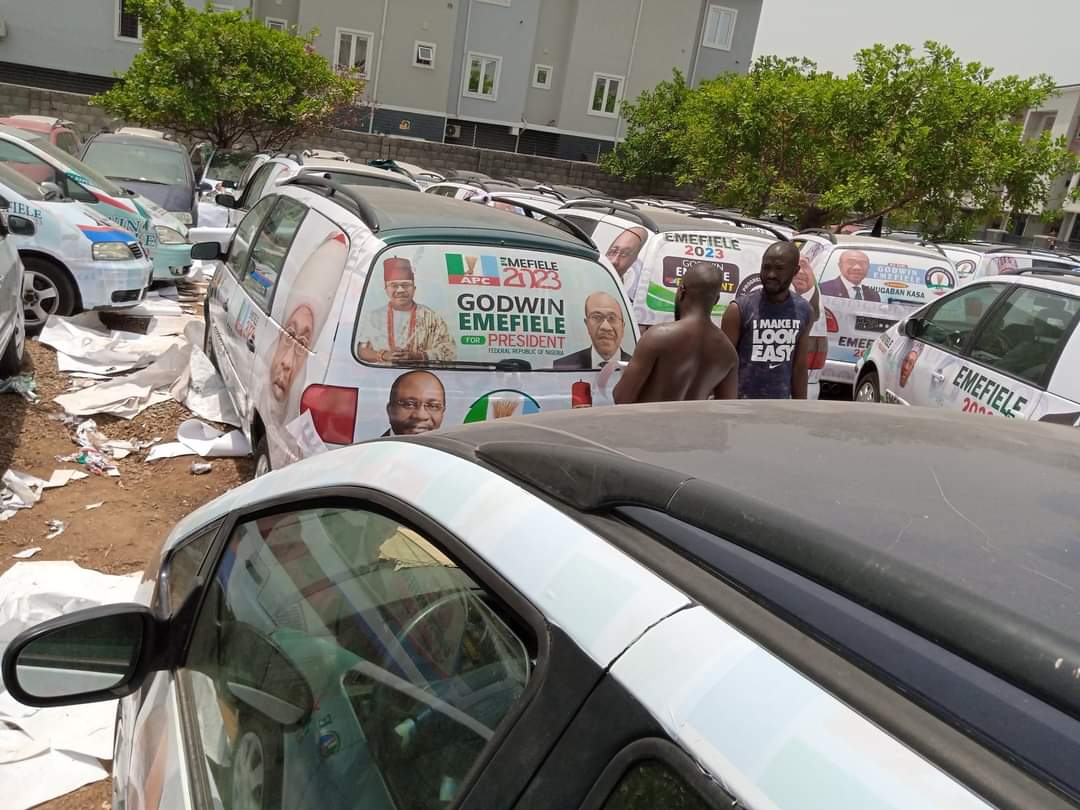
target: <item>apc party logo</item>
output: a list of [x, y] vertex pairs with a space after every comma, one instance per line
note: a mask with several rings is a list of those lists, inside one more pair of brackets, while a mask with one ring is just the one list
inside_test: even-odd
[[454, 285], [487, 286], [491, 287], [500, 286], [500, 269], [498, 257], [491, 255], [485, 255], [477, 256], [447, 253], [445, 257], [449, 284]]
[[956, 286], [956, 279], [951, 271], [942, 267], [934, 267], [926, 272], [925, 279], [925, 284], [928, 289], [934, 292], [941, 292], [952, 289]]

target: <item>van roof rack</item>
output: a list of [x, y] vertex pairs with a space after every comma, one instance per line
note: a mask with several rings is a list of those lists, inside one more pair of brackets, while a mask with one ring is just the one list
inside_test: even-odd
[[294, 185], [324, 192], [325, 197], [338, 201], [347, 201], [373, 233], [377, 233], [380, 228], [379, 220], [374, 210], [363, 198], [341, 185], [330, 180], [328, 174], [316, 174], [309, 173], [298, 175], [285, 181], [282, 185]]
[[829, 240], [832, 244], [837, 244], [836, 234], [832, 231], [822, 228], [811, 228], [800, 230], [797, 235], [802, 234], [809, 234], [823, 236]]
[[938, 253], [947, 258], [947, 255], [941, 246], [935, 242], [928, 240], [922, 239], [914, 243], [916, 245], [936, 250]]
[[581, 209], [602, 211], [609, 214], [618, 214], [636, 222], [646, 228], [654, 232], [659, 232], [660, 228], [652, 218], [642, 212], [634, 205], [615, 200], [585, 199], [580, 199], [565, 203], [561, 210], [572, 209]]
[[779, 241], [791, 241], [788, 237], [768, 223], [725, 213], [702, 211], [687, 212], [688, 217], [699, 219], [707, 219], [726, 220], [732, 222], [738, 227], [748, 229], [755, 228], [766, 231], [774, 235]]
[[1072, 258], [1066, 254], [1058, 253], [1053, 251], [1011, 246], [1003, 246], [986, 251], [986, 254], [1005, 253], [1017, 253], [1035, 256], [1040, 256], [1060, 260]]
[[598, 250], [596, 245], [589, 235], [579, 226], [566, 218], [555, 213], [550, 212], [523, 201], [518, 198], [500, 195], [490, 195], [489, 200], [513, 205], [525, 211], [530, 218], [543, 222], [548, 218], [559, 224], [551, 227], [563, 226], [560, 230], [566, 230], [593, 249]]

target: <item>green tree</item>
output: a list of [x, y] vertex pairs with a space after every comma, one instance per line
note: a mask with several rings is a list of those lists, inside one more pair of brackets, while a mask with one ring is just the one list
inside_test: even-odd
[[[921, 55], [905, 44], [889, 48], [878, 44], [855, 55], [856, 69], [846, 77], [823, 72], [806, 59], [759, 58], [747, 75], [726, 75], [702, 84], [688, 95], [663, 128], [666, 138], [652, 137], [650, 148], [662, 152], [660, 159], [646, 151], [651, 163], [674, 167], [679, 182], [699, 184], [708, 200], [755, 214], [774, 212], [799, 221], [804, 227], [871, 220], [882, 216], [919, 224], [927, 236], [956, 238], [969, 235], [974, 222], [1012, 210], [1039, 210], [1058, 175], [1077, 171], [1078, 161], [1063, 140], [1044, 135], [1025, 142], [1023, 128], [1024, 111], [1042, 105], [1053, 92], [1053, 82], [1047, 76], [994, 78], [992, 69], [977, 63], [963, 63], [949, 48], [929, 41]], [[630, 119], [626, 144], [649, 141], [658, 125], [645, 119]], [[609, 165], [614, 172], [629, 177], [635, 163], [626, 157]]]
[[337, 73], [312, 47], [316, 30], [302, 36], [271, 29], [248, 17], [247, 11], [218, 13], [191, 8], [182, 0], [128, 0], [125, 8], [139, 15], [143, 34], [143, 47], [115, 87], [91, 100], [114, 117], [143, 125], [169, 128], [192, 139], [209, 141], [221, 149], [247, 139], [259, 150], [272, 150], [330, 128], [336, 116], [358, 98], [363, 86], [352, 72]]
[[662, 82], [651, 90], [643, 92], [635, 102], [623, 104], [621, 114], [627, 121], [627, 139], [602, 158], [601, 165], [608, 172], [632, 181], [644, 181], [650, 184], [659, 179], [672, 179], [680, 170], [675, 142], [678, 133], [677, 124], [683, 106], [691, 91], [680, 71], [675, 69], [671, 80]]

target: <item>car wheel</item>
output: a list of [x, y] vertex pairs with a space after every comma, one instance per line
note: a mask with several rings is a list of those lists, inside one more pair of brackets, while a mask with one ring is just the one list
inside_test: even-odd
[[0, 354], [0, 379], [7, 378], [19, 373], [21, 366], [21, 355], [17, 331], [13, 332], [2, 354]]
[[237, 740], [233, 750], [231, 773], [232, 810], [278, 810], [281, 806], [281, 786], [282, 746], [281, 731], [251, 715], [242, 716]]
[[255, 471], [254, 476], [258, 478], [272, 471], [272, 466], [268, 446], [268, 442], [267, 437], [263, 434], [255, 445], [254, 453], [255, 461]]
[[860, 402], [880, 402], [881, 400], [879, 377], [876, 371], [872, 371], [863, 375], [859, 380], [855, 388], [854, 400]]
[[24, 267], [23, 288], [23, 304], [26, 332], [35, 334], [41, 330], [50, 315], [68, 316], [75, 312], [77, 297], [73, 284], [64, 271], [50, 262], [36, 257], [24, 257], [23, 262]]

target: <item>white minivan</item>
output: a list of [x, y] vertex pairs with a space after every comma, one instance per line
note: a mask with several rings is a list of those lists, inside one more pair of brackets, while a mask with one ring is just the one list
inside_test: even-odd
[[828, 338], [828, 357], [822, 376], [823, 381], [847, 385], [855, 383], [856, 364], [878, 336], [916, 308], [936, 299], [957, 287], [958, 279], [953, 263], [938, 246], [904, 242], [871, 236], [837, 235], [825, 229], [800, 232], [802, 257], [816, 278], [821, 293]]
[[[20, 371], [25, 339], [22, 299], [23, 281], [23, 268], [18, 252], [10, 236], [11, 216], [0, 211], [0, 380], [16, 374]], [[23, 230], [33, 230], [21, 222], [16, 214], [14, 225]]]
[[328, 448], [383, 435], [412, 435], [446, 426], [556, 409], [611, 404], [610, 375], [600, 382], [600, 368], [609, 361], [630, 359], [638, 334], [616, 276], [600, 263], [593, 243], [541, 222], [481, 205], [468, 206], [432, 195], [382, 188], [350, 189], [318, 176], [301, 175], [275, 187], [248, 211], [223, 256], [215, 242], [197, 245], [196, 258], [219, 259], [206, 304], [206, 350], [219, 368], [256, 453], [259, 474]]

